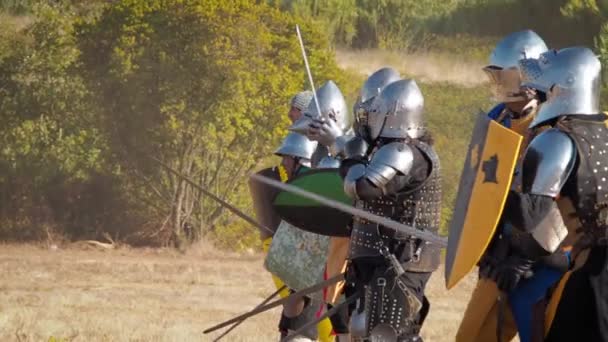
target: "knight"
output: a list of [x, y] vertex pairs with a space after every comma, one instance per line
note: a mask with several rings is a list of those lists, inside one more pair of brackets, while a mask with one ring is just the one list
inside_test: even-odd
[[[331, 137], [351, 137], [352, 117], [348, 111], [344, 96], [336, 84], [330, 80], [323, 84], [316, 92], [319, 108], [313, 99], [309, 104], [302, 116], [289, 130], [303, 133], [312, 141], [319, 143], [312, 157], [311, 167], [315, 169], [335, 169], [339, 168], [341, 156], [334, 153], [333, 144], [328, 140], [318, 139], [319, 135], [310, 130], [317, 123], [323, 123], [331, 128]], [[332, 236], [329, 242], [325, 272], [325, 279], [330, 278], [345, 271], [349, 240], [348, 238]], [[342, 310], [339, 313], [330, 317], [333, 329], [338, 341], [349, 341], [348, 315], [347, 310]], [[344, 282], [343, 281], [326, 288], [324, 292], [328, 310], [338, 303], [343, 293]]]
[[[311, 161], [317, 148], [317, 142], [311, 141], [303, 135], [294, 132], [290, 132], [283, 141], [280, 147], [275, 151], [275, 155], [282, 157], [281, 165], [278, 167], [281, 180], [284, 182], [303, 172], [305, 172], [311, 168]], [[307, 297], [288, 303], [284, 305], [279, 326], [282, 338], [297, 330], [307, 323], [314, 320], [321, 304], [317, 299]], [[322, 341], [330, 341], [331, 325], [328, 320], [324, 320], [314, 327], [305, 331], [298, 338], [302, 341], [307, 340], [312, 341], [318, 339]], [[282, 263], [288, 268], [297, 268], [297, 266], [292, 264], [295, 260], [288, 260], [283, 257]], [[321, 280], [323, 261], [317, 267], [319, 275], [318, 281]], [[316, 255], [325, 262], [325, 255]], [[297, 233], [292, 238], [301, 238]], [[286, 247], [295, 249], [292, 245]], [[306, 260], [310, 262], [310, 257]], [[304, 258], [309, 257], [307, 254]]]
[[353, 129], [346, 131], [343, 126], [339, 125], [337, 120], [327, 120], [323, 115], [311, 116], [313, 119], [308, 121], [308, 127], [304, 132], [310, 140], [318, 141], [320, 145], [327, 147], [331, 156], [338, 159], [343, 159], [344, 148], [347, 142], [354, 137], [353, 131], [359, 132], [367, 121], [368, 111], [372, 101], [384, 87], [391, 83], [400, 79], [400, 75], [395, 69], [388, 67], [384, 67], [372, 73], [364, 83], [353, 107], [354, 118]]
[[[542, 305], [546, 291], [558, 281], [567, 267], [567, 257], [561, 249], [556, 251], [554, 256], [546, 259], [547, 263], [537, 265], [536, 276], [526, 280], [524, 286], [520, 286], [507, 297], [502, 299], [505, 303], [505, 309], [501, 309], [499, 303], [499, 292], [496, 284], [487, 277], [500, 262], [500, 254], [504, 251], [503, 242], [500, 238], [505, 235], [499, 230], [495, 235], [480, 262], [480, 278], [473, 292], [456, 337], [456, 341], [494, 341], [499, 338], [503, 341], [511, 341], [518, 333], [522, 342], [530, 341], [532, 337], [532, 323], [539, 320], [534, 316], [545, 315]], [[533, 31], [525, 30], [512, 33], [501, 40], [490, 55], [490, 64], [483, 68], [489, 79], [495, 100], [500, 101], [488, 114], [489, 117], [524, 137], [520, 151], [524, 151], [533, 133], [528, 128], [538, 109], [539, 100], [534, 92], [521, 87], [521, 79], [519, 71], [519, 61], [525, 58], [536, 58], [548, 50], [544, 40]], [[516, 191], [520, 190], [521, 165], [518, 165], [512, 181], [512, 188]], [[501, 316], [497, 313], [499, 309], [504, 311]], [[498, 316], [504, 317], [499, 323]], [[497, 338], [497, 331], [501, 333]]]
[[554, 314], [546, 316], [544, 341], [608, 341], [608, 260], [606, 251], [608, 226], [608, 139], [605, 116], [599, 107], [601, 64], [591, 49], [582, 46], [544, 52], [537, 58], [522, 59], [519, 64], [524, 86], [537, 92], [541, 105], [530, 126], [537, 131], [526, 150], [522, 164], [522, 191], [509, 193], [503, 214], [502, 223], [509, 246], [507, 257], [489, 274], [502, 291], [510, 292], [530, 275], [543, 258], [562, 248], [571, 249], [571, 270], [560, 280], [547, 306], [554, 309]]
[[[354, 199], [358, 208], [387, 217], [418, 229], [437, 233], [439, 228], [441, 203], [441, 183], [439, 159], [432, 146], [432, 140], [423, 120], [424, 99], [415, 81], [404, 79], [389, 83], [370, 103], [367, 118], [360, 118], [355, 137], [346, 143], [340, 169], [345, 192]], [[435, 245], [392, 230], [361, 218], [355, 218], [352, 227], [347, 275], [355, 291], [362, 294], [351, 316], [351, 334], [358, 339], [378, 339], [386, 341], [421, 341], [419, 331], [431, 306], [423, 291], [433, 271], [439, 267], [440, 249]]]

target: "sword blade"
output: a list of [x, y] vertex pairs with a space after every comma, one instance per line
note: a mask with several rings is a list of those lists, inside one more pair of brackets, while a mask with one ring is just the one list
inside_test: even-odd
[[278, 182], [272, 179], [258, 175], [252, 174], [250, 177], [274, 187], [320, 203], [324, 205], [358, 217], [364, 218], [369, 221], [373, 222], [392, 229], [396, 231], [405, 233], [445, 248], [447, 245], [447, 239], [427, 231], [417, 229], [389, 219], [385, 217], [379, 216], [365, 211], [319, 195], [302, 189], [292, 185], [285, 183]]
[[[273, 298], [280, 294], [280, 292], [287, 288], [287, 287], [288, 286], [284, 285], [278, 289], [258, 305], [254, 308], [259, 308], [264, 305], [271, 301]], [[236, 328], [246, 320], [246, 318], [244, 318], [233, 325], [212, 341], [217, 342], [218, 341], [224, 337], [229, 333]]]
[[313, 93], [313, 97], [317, 110], [318, 115], [322, 115], [320, 108], [319, 102], [316, 93], [316, 88], [315, 88], [313, 80], [311, 71], [309, 65], [305, 49], [304, 44], [299, 27], [299, 25], [296, 25], [296, 31], [297, 35], [300, 45], [305, 65], [306, 70], [310, 84]]
[[269, 310], [271, 309], [289, 302], [317, 292], [328, 286], [338, 282], [344, 279], [344, 274], [339, 274], [329, 279], [305, 289], [296, 292], [287, 297], [259, 307], [221, 323], [207, 329], [202, 333], [206, 334], [222, 328], [239, 321]]
[[291, 334], [282, 339], [281, 342], [285, 342], [289, 341], [306, 330], [317, 324], [326, 318], [331, 316], [345, 306], [349, 305], [360, 297], [360, 293], [355, 293], [343, 302], [335, 306], [331, 309], [327, 311], [322, 315], [315, 319], [307, 323]]
[[209, 191], [192, 180], [169, 166], [165, 163], [158, 159], [152, 156], [147, 156], [153, 160], [168, 171], [188, 183], [192, 186], [200, 191], [207, 196], [211, 198], [230, 211], [247, 222], [256, 227], [265, 230], [273, 235], [274, 235], [274, 231], [258, 222], [240, 210], [229, 203], [223, 200], [216, 195]]

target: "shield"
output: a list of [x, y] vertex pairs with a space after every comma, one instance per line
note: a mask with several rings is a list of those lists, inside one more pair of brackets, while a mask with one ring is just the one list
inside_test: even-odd
[[267, 270], [279, 278], [290, 288], [296, 290], [300, 290], [311, 286], [322, 281], [326, 262], [329, 243], [329, 237], [316, 234], [304, 231], [297, 228], [282, 220], [270, 246], [264, 265]]
[[[253, 205], [257, 220], [264, 226], [268, 227], [274, 232], [276, 232], [281, 220], [272, 204], [279, 191], [273, 188], [250, 177], [249, 184], [250, 193], [253, 200]], [[277, 167], [260, 170], [257, 174], [280, 181], [280, 176]], [[272, 236], [267, 230], [260, 230], [261, 239], [263, 241]]]
[[485, 113], [481, 113], [477, 119], [472, 135], [471, 141], [461, 176], [453, 215], [450, 225], [445, 269], [446, 285], [449, 290], [454, 286], [476, 266], [491, 240], [498, 224], [511, 184], [522, 140], [522, 136], [502, 126], [488, 117]]
[[[277, 212], [282, 219], [303, 230], [317, 234], [341, 237], [349, 237], [350, 233], [347, 227], [352, 220], [352, 216], [336, 209], [325, 206], [313, 200], [285, 191], [280, 191], [274, 202], [274, 206]], [[344, 192], [343, 187], [343, 182], [336, 169], [316, 169], [301, 173], [287, 183], [311, 192], [349, 205], [353, 205], [353, 200], [348, 197]]]

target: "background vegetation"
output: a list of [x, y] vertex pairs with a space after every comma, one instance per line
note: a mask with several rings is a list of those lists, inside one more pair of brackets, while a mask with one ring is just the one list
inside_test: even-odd
[[[437, 52], [483, 61], [499, 36], [524, 28], [536, 29], [554, 48], [580, 43], [593, 46], [605, 61], [608, 57], [608, 6], [602, 1], [584, 0], [440, 0], [285, 0], [281, 1], [223, 0], [24, 1], [0, 0], [0, 229], [0, 240], [33, 240], [59, 236], [67, 239], [110, 238], [133, 244], [184, 246], [199, 239], [210, 239], [223, 246], [238, 249], [257, 245], [257, 232], [160, 167], [150, 156], [161, 160], [247, 212], [252, 212], [245, 179], [247, 173], [277, 161], [269, 157], [287, 128], [287, 102], [293, 93], [308, 87], [294, 31], [296, 22], [301, 25], [317, 85], [332, 78], [352, 102], [364, 77], [355, 70], [341, 70], [336, 63], [335, 49], [389, 49], [407, 53]], [[444, 227], [451, 215], [451, 208], [474, 113], [491, 105], [488, 91], [482, 86], [466, 87], [452, 83], [422, 82], [428, 116], [442, 160], [445, 182]]]

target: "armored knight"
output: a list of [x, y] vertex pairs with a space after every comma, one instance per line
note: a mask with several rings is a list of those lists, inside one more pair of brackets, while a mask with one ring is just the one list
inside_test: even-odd
[[[289, 133], [282, 142], [281, 146], [275, 151], [276, 155], [282, 157], [280, 165], [275, 167], [262, 170], [259, 173], [267, 177], [283, 181], [287, 180], [300, 172], [306, 171], [311, 165], [311, 160], [318, 144], [299, 134]], [[277, 191], [258, 182], [249, 182], [257, 218], [265, 226], [271, 228], [275, 233], [281, 224], [281, 220], [273, 209], [272, 204]], [[291, 331], [296, 330], [301, 326], [314, 319], [318, 308], [312, 303], [310, 298], [283, 306], [279, 326], [282, 336], [286, 336]], [[291, 98], [288, 116], [292, 123], [298, 120], [312, 99], [312, 91], [302, 91]], [[324, 321], [304, 332], [300, 339], [330, 341], [331, 325], [328, 321]], [[261, 231], [264, 249], [268, 254], [274, 236], [266, 231]], [[283, 287], [285, 280], [273, 274], [273, 280], [278, 290]], [[288, 296], [291, 290], [285, 289], [281, 293], [282, 298]], [[284, 266], [289, 266], [290, 260], [278, 260], [279, 263], [283, 262]], [[272, 259], [281, 258], [280, 254]], [[267, 254], [266, 262], [270, 258]]]
[[[501, 332], [501, 340], [510, 342], [518, 332], [522, 342], [530, 341], [533, 317], [532, 311], [544, 314], [544, 310], [533, 310], [545, 296], [540, 294], [531, 292], [530, 288], [547, 290], [557, 282], [567, 267], [567, 263], [542, 265], [537, 265], [537, 276], [527, 280], [525, 286], [521, 286], [508, 297], [514, 299], [508, 303], [501, 322], [497, 321], [499, 306], [499, 292], [495, 283], [488, 279], [488, 275], [499, 261], [503, 242], [499, 239], [502, 234], [499, 230], [480, 262], [480, 278], [470, 300], [456, 337], [456, 341], [493, 341], [497, 339], [497, 329]], [[490, 56], [490, 64], [483, 68], [489, 79], [492, 86], [495, 99], [501, 102], [489, 112], [489, 116], [506, 127], [525, 137], [521, 151], [524, 151], [532, 132], [527, 129], [538, 108], [538, 100], [533, 92], [520, 88], [521, 81], [518, 62], [525, 58], [536, 58], [547, 49], [545, 42], [534, 31], [526, 30], [510, 34], [499, 42]], [[554, 256], [546, 261], [562, 261], [566, 260], [563, 250], [558, 250]], [[519, 189], [521, 172], [517, 170], [514, 176], [513, 189]]]
[[531, 124], [531, 128], [547, 127], [535, 136], [526, 150], [522, 165], [522, 192], [510, 192], [503, 214], [502, 223], [505, 237], [510, 242], [508, 256], [492, 271], [491, 276], [501, 290], [509, 292], [531, 274], [542, 258], [561, 248], [572, 248], [572, 269], [560, 281], [548, 305], [549, 308], [557, 309], [556, 313], [547, 315], [545, 341], [608, 341], [608, 275], [606, 247], [608, 222], [608, 138], [605, 120], [607, 116], [600, 112], [599, 99], [601, 66], [599, 61], [590, 49], [579, 47], [544, 52], [538, 59], [525, 59], [519, 62], [524, 86], [536, 90], [544, 101]]
[[[422, 230], [437, 232], [439, 227], [441, 200], [441, 185], [439, 161], [428, 132], [423, 123], [423, 95], [414, 80], [399, 80], [388, 85], [373, 100], [369, 108], [369, 115], [359, 128], [356, 136], [345, 145], [345, 157], [340, 166], [345, 192], [355, 200], [357, 207], [392, 219]], [[439, 265], [440, 249], [434, 245], [359, 218], [354, 218], [349, 255], [350, 263], [347, 274], [356, 292], [362, 294], [351, 317], [351, 334], [358, 339], [379, 339], [385, 341], [420, 341], [419, 330], [428, 312], [430, 305], [424, 294], [424, 289], [431, 274]]]
[[483, 70], [488, 77], [492, 88], [494, 99], [500, 103], [487, 114], [493, 119], [519, 133], [524, 136], [537, 108], [538, 101], [531, 92], [522, 91], [518, 65], [518, 61], [524, 58], [536, 58], [548, 49], [545, 43], [534, 31], [526, 30], [512, 33], [502, 39], [491, 53], [489, 63]]
[[[275, 152], [276, 155], [282, 157], [282, 161], [279, 167], [282, 180], [284, 181], [293, 177], [299, 173], [308, 170], [311, 164], [311, 160], [317, 147], [317, 141], [311, 141], [303, 135], [294, 132], [290, 132], [281, 145]], [[279, 326], [282, 338], [297, 330], [302, 326], [309, 322], [314, 320], [319, 307], [311, 298], [303, 298], [284, 305]], [[328, 329], [329, 331], [324, 334], [328, 336], [332, 329], [324, 326], [329, 324], [327, 321], [322, 321], [317, 327], [313, 327], [304, 332], [300, 338], [305, 338], [309, 340], [315, 340], [319, 338], [326, 340], [318, 334]], [[291, 263], [291, 260], [285, 260], [286, 263]]]
[[[316, 91], [319, 109], [314, 101], [310, 101], [308, 108], [304, 111], [303, 115], [290, 129], [307, 135], [310, 140], [320, 143], [313, 156], [312, 167], [316, 169], [337, 169], [340, 164], [339, 160], [341, 156], [336, 154], [334, 148], [336, 138], [342, 141], [350, 138], [352, 120], [347, 108], [343, 94], [333, 81], [328, 81]], [[346, 267], [346, 258], [348, 250], [349, 239], [342, 237], [331, 237], [328, 250], [325, 277], [329, 278], [344, 272]], [[349, 340], [348, 317], [346, 308], [341, 312], [330, 317], [338, 341]], [[329, 310], [338, 302], [345, 282], [340, 282], [325, 289], [325, 299]], [[321, 122], [329, 130], [320, 135], [312, 127]]]
[[[315, 168], [336, 168], [340, 165], [336, 158], [336, 154], [332, 152], [332, 148], [337, 137], [348, 136], [347, 133], [351, 131], [352, 118], [348, 111], [345, 99], [342, 93], [335, 83], [332, 80], [328, 81], [316, 91], [319, 108], [313, 99], [304, 111], [302, 117], [291, 126], [289, 130], [306, 135], [310, 140], [320, 142], [320, 143], [313, 157], [312, 166]], [[317, 134], [316, 130], [310, 128], [316, 127], [316, 123], [325, 124], [324, 128], [330, 130], [322, 135]], [[340, 137], [340, 142], [344, 139]]]
[[[359, 131], [364, 123], [367, 122], [368, 109], [372, 101], [384, 87], [391, 83], [400, 79], [399, 73], [394, 68], [386, 67], [378, 70], [368, 77], [368, 78], [361, 88], [360, 93], [355, 103], [353, 110], [355, 117], [353, 127], [355, 131]], [[353, 136], [350, 130], [346, 131], [340, 126], [336, 120], [326, 120], [324, 116], [315, 116], [313, 120], [310, 120], [306, 135], [312, 140], [317, 141], [322, 145], [327, 147], [331, 155], [339, 159], [343, 158], [344, 148], [346, 144]]]

